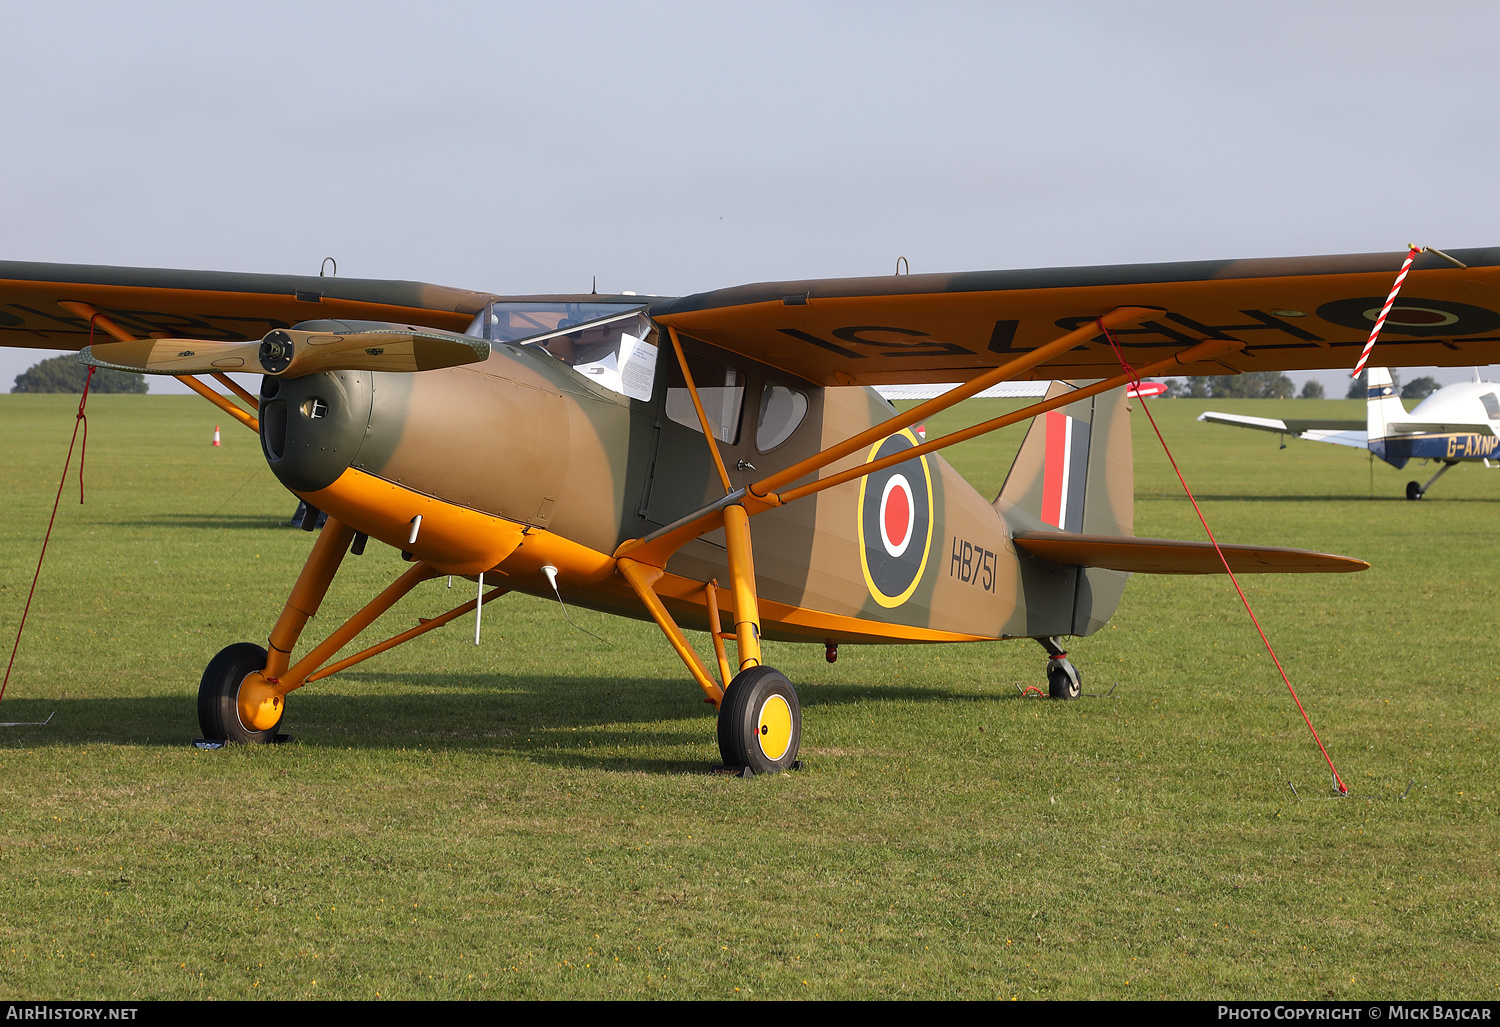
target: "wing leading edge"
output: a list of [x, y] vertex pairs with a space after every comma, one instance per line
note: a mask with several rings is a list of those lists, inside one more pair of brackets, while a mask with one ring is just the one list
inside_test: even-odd
[[[1208, 339], [1238, 339], [1244, 347], [1182, 367], [1178, 375], [1349, 367], [1355, 362], [1403, 260], [1402, 253], [1003, 271], [766, 283], [660, 301], [650, 310], [655, 319], [697, 340], [759, 360], [819, 385], [883, 385], [968, 381], [1118, 307], [1152, 307], [1161, 313], [1115, 331], [1127, 359], [1137, 366], [1161, 360]], [[1419, 256], [1380, 338], [1381, 359], [1389, 364], [1455, 366], [1500, 361], [1500, 248], [1450, 251], [1467, 268], [1458, 268], [1433, 255]], [[1026, 378], [1097, 378], [1119, 373], [1119, 363], [1102, 334], [1023, 373]]]
[[90, 342], [90, 322], [58, 304], [86, 303], [141, 338], [184, 338], [214, 342], [243, 342], [260, 339], [270, 331], [318, 319], [354, 319], [409, 323], [461, 333], [490, 299], [490, 294], [413, 282], [310, 276], [277, 275], [0, 261], [0, 346], [79, 350]]

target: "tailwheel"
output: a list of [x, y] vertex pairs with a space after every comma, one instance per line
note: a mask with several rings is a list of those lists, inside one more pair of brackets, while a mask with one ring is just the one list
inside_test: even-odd
[[284, 706], [282, 697], [273, 695], [261, 674], [267, 663], [267, 650], [253, 643], [236, 643], [221, 650], [209, 663], [202, 676], [198, 697], [198, 711], [201, 731], [207, 739], [253, 744], [263, 744], [275, 741]]
[[1066, 659], [1067, 653], [1061, 646], [1061, 639], [1053, 635], [1052, 637], [1034, 639], [1047, 651], [1048, 659], [1046, 671], [1050, 697], [1054, 699], [1078, 699], [1081, 694], [1081, 684], [1078, 670]]
[[1081, 684], [1078, 670], [1066, 658], [1055, 658], [1048, 661], [1047, 675], [1050, 697], [1056, 699], [1078, 699], [1081, 694]]
[[799, 700], [789, 680], [774, 668], [759, 666], [744, 670], [732, 680], [721, 704], [718, 719], [718, 739], [722, 757], [727, 767], [744, 767], [756, 774], [773, 773], [795, 768], [800, 743], [801, 721]]

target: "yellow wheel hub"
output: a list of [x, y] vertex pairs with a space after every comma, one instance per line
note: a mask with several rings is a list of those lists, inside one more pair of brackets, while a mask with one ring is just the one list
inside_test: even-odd
[[792, 711], [786, 699], [780, 695], [771, 695], [762, 705], [757, 717], [757, 739], [762, 752], [771, 761], [779, 760], [787, 751], [791, 743], [793, 730]]
[[273, 728], [279, 723], [282, 713], [284, 699], [258, 670], [246, 676], [239, 687], [237, 705], [240, 721], [248, 730], [263, 731]]

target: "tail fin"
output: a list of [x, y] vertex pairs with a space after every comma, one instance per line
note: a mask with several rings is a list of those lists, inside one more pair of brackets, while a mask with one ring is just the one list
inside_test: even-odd
[[[1122, 388], [1058, 408], [1035, 418], [994, 505], [1012, 531], [1062, 531], [1111, 536], [1133, 536], [1133, 465], [1128, 405]], [[1098, 568], [1066, 568], [1019, 553], [1027, 608], [1025, 634], [1037, 636], [1092, 633], [1108, 621], [1120, 599], [1129, 573]], [[1054, 382], [1047, 395], [1049, 399], [1076, 388], [1067, 382]], [[1076, 574], [1071, 583], [1058, 576]]]
[[1393, 431], [1392, 423], [1407, 419], [1408, 415], [1395, 388], [1389, 369], [1382, 367], [1366, 367], [1367, 423], [1367, 443], [1372, 452], [1381, 459], [1399, 468], [1407, 462], [1406, 458], [1388, 456], [1384, 441]]
[[[994, 505], [1016, 530], [1056, 530], [1109, 535], [1133, 535], [1133, 464], [1128, 410], [1122, 388], [1058, 408], [1035, 418]], [[1051, 399], [1077, 387], [1065, 382], [1054, 382], [1047, 395]]]

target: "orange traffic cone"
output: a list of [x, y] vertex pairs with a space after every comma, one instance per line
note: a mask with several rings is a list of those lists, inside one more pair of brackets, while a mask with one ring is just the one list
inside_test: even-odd
[[220, 425], [216, 425], [214, 431], [212, 445], [215, 447], [221, 447]]

